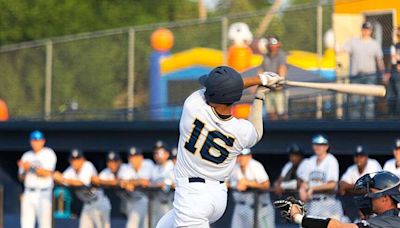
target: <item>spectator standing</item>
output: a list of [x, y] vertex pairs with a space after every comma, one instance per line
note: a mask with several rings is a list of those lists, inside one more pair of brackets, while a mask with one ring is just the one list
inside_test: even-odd
[[72, 149], [69, 160], [70, 166], [62, 173], [56, 171], [54, 174], [54, 180], [58, 183], [68, 186], [75, 190], [76, 195], [83, 203], [83, 207], [80, 216], [79, 227], [82, 228], [92, 227], [101, 228], [110, 228], [110, 216], [111, 206], [109, 200], [104, 194], [103, 190], [92, 186], [92, 181], [95, 176], [97, 176], [97, 170], [91, 162], [86, 160], [82, 152], [77, 149]]
[[[278, 74], [283, 78], [285, 78], [287, 71], [287, 59], [286, 54], [281, 48], [281, 43], [276, 35], [267, 36], [267, 52], [264, 56], [263, 62], [259, 67], [259, 74], [265, 71], [269, 72], [273, 72]], [[267, 109], [268, 114], [269, 114], [271, 119], [287, 118], [286, 114], [285, 105], [285, 99], [282, 86], [278, 86], [266, 96], [265, 102]]]
[[397, 115], [400, 114], [400, 26], [396, 28], [396, 33], [397, 43], [393, 44], [390, 49], [391, 59], [390, 77], [388, 80], [388, 108], [389, 114], [393, 115]]
[[303, 160], [304, 154], [303, 150], [302, 149], [298, 144], [294, 143], [287, 148], [287, 152], [289, 155], [289, 160], [284, 166], [281, 171], [281, 173], [277, 180], [275, 181], [274, 186], [275, 193], [280, 196], [288, 190], [290, 190], [294, 191], [298, 189], [298, 178], [297, 171], [299, 167]]
[[24, 153], [20, 160], [18, 162], [19, 172], [18, 170], [19, 178], [24, 184], [24, 191], [21, 198], [21, 228], [34, 228], [37, 221], [39, 228], [52, 228], [52, 198], [53, 180], [52, 176], [56, 166], [57, 158], [55, 153], [51, 148], [45, 147], [46, 140], [43, 133], [39, 131], [33, 131], [30, 135], [30, 144], [32, 149]]
[[[235, 205], [234, 211], [233, 213], [231, 227], [236, 228], [242, 228], [253, 227], [254, 219], [254, 208], [258, 207], [258, 227], [262, 227], [275, 228], [275, 214], [270, 199], [270, 195], [267, 191], [270, 187], [270, 182], [268, 174], [261, 163], [252, 158], [251, 149], [243, 149], [237, 159], [237, 163], [234, 168], [230, 180], [231, 187], [237, 190], [233, 194]], [[254, 193], [245, 191], [250, 189], [256, 189], [264, 191], [264, 193], [259, 193], [258, 202], [255, 202]]]
[[124, 187], [130, 192], [129, 200], [127, 202], [127, 214], [128, 220], [126, 226], [128, 228], [143, 228], [148, 227], [148, 222], [147, 215], [149, 199], [144, 189], [149, 187], [150, 183], [151, 175], [154, 168], [154, 163], [148, 159], [144, 159], [142, 152], [134, 147], [131, 147], [129, 151], [128, 160], [128, 164], [121, 167], [121, 171], [119, 173], [119, 179], [121, 179], [122, 185]]
[[[362, 23], [361, 38], [353, 38], [349, 40], [344, 44], [343, 49], [346, 52], [350, 55], [350, 83], [373, 84], [378, 84], [378, 78], [384, 74], [384, 70], [383, 53], [380, 45], [376, 40], [372, 38], [373, 28], [372, 24], [369, 22]], [[361, 102], [361, 96], [357, 95], [351, 95], [350, 100], [351, 106], [350, 111], [350, 119], [359, 119], [363, 117], [367, 119], [370, 119], [374, 118], [374, 98], [371, 96], [365, 96], [365, 102], [364, 115], [361, 114], [362, 107]]]
[[388, 171], [400, 177], [400, 139], [397, 139], [395, 143], [395, 145], [393, 149], [393, 154], [394, 158], [387, 161], [386, 162], [384, 165], [383, 170]]

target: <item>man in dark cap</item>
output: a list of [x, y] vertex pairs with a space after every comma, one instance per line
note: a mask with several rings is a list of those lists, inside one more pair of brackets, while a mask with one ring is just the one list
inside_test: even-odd
[[284, 166], [278, 179], [275, 181], [274, 186], [275, 193], [279, 195], [282, 195], [285, 191], [290, 190], [294, 191], [298, 189], [298, 184], [297, 178], [298, 180], [297, 172], [298, 168], [302, 162], [303, 161], [304, 153], [302, 149], [298, 144], [294, 143], [287, 148], [287, 152], [289, 155], [289, 160]]
[[[361, 37], [351, 39], [344, 44], [343, 49], [346, 52], [350, 55], [350, 83], [373, 84], [377, 84], [380, 80], [379, 76], [383, 76], [385, 68], [383, 60], [383, 54], [381, 46], [376, 40], [372, 38], [373, 28], [371, 22], [363, 22], [361, 29]], [[357, 95], [351, 95], [351, 109], [349, 114], [352, 119], [356, 119], [365, 118], [370, 119], [374, 118], [374, 98], [370, 96], [365, 97], [365, 101], [364, 116], [361, 112], [362, 108], [361, 100], [361, 96]]]
[[395, 157], [385, 162], [383, 169], [387, 171], [391, 172], [399, 177], [400, 177], [400, 139], [397, 139], [393, 148], [393, 156]]
[[348, 168], [341, 178], [339, 185], [339, 191], [341, 195], [349, 194], [353, 194], [354, 185], [359, 178], [365, 174], [380, 171], [383, 169], [377, 160], [369, 158], [366, 150], [362, 145], [358, 145], [354, 152], [354, 164]]

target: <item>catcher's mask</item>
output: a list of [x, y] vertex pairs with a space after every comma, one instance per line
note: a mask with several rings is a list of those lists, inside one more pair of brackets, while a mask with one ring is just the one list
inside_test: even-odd
[[[378, 171], [380, 172], [370, 173], [365, 175], [359, 178], [356, 182], [354, 187], [356, 192], [358, 192], [360, 195], [354, 197], [355, 202], [357, 206], [364, 215], [370, 215], [373, 213], [372, 208], [372, 203], [371, 199], [381, 197], [385, 195], [389, 196], [396, 202], [400, 203], [400, 179], [395, 175], [387, 171]], [[373, 188], [379, 190], [372, 193], [371, 189]]]

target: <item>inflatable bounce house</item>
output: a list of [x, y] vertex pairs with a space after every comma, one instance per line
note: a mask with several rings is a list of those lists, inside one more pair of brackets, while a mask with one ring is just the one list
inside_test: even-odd
[[[178, 119], [180, 116], [184, 99], [201, 86], [197, 81], [200, 76], [208, 73], [215, 67], [222, 65], [227, 65], [235, 69], [245, 75], [254, 75], [258, 66], [262, 63], [263, 58], [262, 54], [254, 54], [250, 46], [253, 40], [253, 36], [248, 26], [244, 23], [239, 22], [233, 24], [229, 27], [228, 36], [231, 42], [225, 61], [224, 53], [220, 50], [198, 47], [172, 54], [170, 51], [174, 44], [174, 37], [171, 31], [165, 28], [159, 28], [152, 33], [150, 40], [153, 51], [150, 58], [150, 73], [149, 77], [150, 89], [150, 94], [151, 118], [159, 120]], [[332, 78], [334, 75], [335, 62], [332, 48], [332, 52], [326, 52], [324, 58], [320, 59], [315, 53], [311, 53], [300, 51], [290, 51], [288, 57], [288, 63], [292, 65], [310, 72], [316, 72], [323, 77]], [[234, 110], [234, 116], [241, 118], [245, 118], [249, 114], [250, 108], [250, 104], [246, 103], [240, 103], [235, 105]], [[261, 49], [266, 47], [260, 41], [260, 46]]]

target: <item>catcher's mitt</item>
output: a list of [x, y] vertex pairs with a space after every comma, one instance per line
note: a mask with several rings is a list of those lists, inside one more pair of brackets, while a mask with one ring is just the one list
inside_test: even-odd
[[280, 213], [282, 217], [289, 221], [292, 221], [290, 213], [293, 205], [297, 205], [297, 206], [299, 209], [301, 214], [303, 215], [306, 213], [306, 209], [304, 203], [300, 200], [297, 199], [292, 196], [290, 196], [283, 200], [278, 200], [273, 202], [274, 207], [280, 210]]

